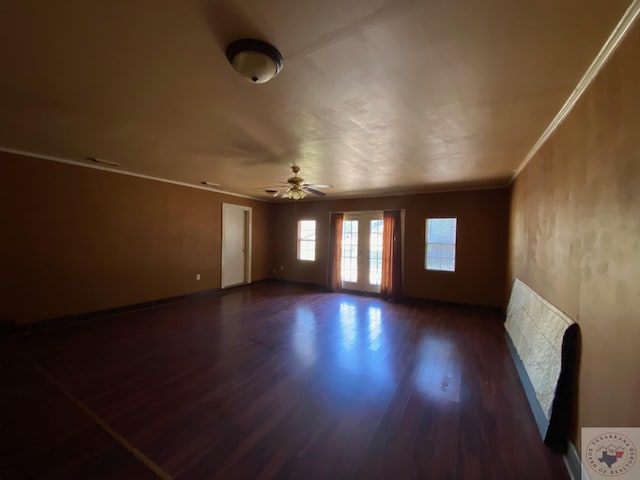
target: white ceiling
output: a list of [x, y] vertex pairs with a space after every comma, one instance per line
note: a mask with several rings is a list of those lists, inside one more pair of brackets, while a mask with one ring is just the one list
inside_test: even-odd
[[[570, 94], [630, 3], [626, 0], [442, 0], [438, 1], [244, 0], [233, 2], [189, 0], [40, 1], [24, 0], [4, 4], [0, 16], [0, 147], [77, 160], [92, 156], [120, 163], [122, 170], [193, 184], [208, 180], [233, 193], [268, 198], [260, 188], [287, 179], [294, 161], [308, 183], [334, 183], [329, 196], [357, 196], [505, 185]], [[237, 76], [223, 54], [229, 42], [242, 37], [260, 38], [274, 44], [286, 58], [283, 71], [270, 84], [254, 85]]]

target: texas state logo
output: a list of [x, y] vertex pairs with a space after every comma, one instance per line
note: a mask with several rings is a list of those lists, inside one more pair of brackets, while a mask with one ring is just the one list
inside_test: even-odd
[[[639, 429], [631, 428], [612, 429], [608, 431], [592, 428], [584, 428], [582, 434], [583, 444], [583, 468], [588, 471], [589, 478], [593, 479], [615, 477], [622, 479], [640, 479], [640, 468], [636, 469], [637, 451], [636, 442]], [[625, 434], [627, 430], [631, 430], [631, 435]]]

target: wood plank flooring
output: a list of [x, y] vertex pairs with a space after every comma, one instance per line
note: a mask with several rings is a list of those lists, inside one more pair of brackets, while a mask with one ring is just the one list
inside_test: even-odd
[[314, 479], [542, 479], [569, 479], [561, 458], [543, 446], [505, 343], [499, 314], [487, 309], [427, 303], [391, 304], [376, 298], [320, 292], [298, 286], [266, 283], [63, 328], [5, 338], [0, 345], [2, 364], [0, 368], [0, 476], [3, 480], [33, 478]]

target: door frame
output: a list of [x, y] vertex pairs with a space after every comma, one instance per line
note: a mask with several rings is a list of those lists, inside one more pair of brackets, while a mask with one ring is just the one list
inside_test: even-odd
[[[221, 259], [220, 284], [222, 289], [239, 285], [247, 284], [251, 284], [252, 247], [252, 208], [247, 206], [227, 203], [222, 203], [221, 241]], [[245, 263], [244, 282], [240, 284], [226, 285], [223, 284], [225, 264], [225, 251], [224, 232], [226, 216], [225, 211], [225, 207], [241, 210], [244, 212], [244, 222], [245, 244]]]

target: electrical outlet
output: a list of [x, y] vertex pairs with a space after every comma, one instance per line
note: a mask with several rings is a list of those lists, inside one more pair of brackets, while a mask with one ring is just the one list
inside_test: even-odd
[[200, 278], [200, 274], [198, 274], [200, 273], [196, 274], [196, 280], [198, 280], [199, 282]]
[[284, 266], [282, 264], [280, 267], [281, 272], [282, 271], [284, 270]]

